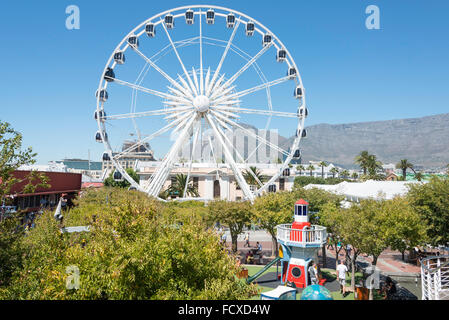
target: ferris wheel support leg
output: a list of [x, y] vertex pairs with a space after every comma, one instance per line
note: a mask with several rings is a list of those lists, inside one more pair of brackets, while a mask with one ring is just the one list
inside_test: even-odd
[[159, 193], [161, 190], [169, 174], [171, 165], [174, 161], [176, 154], [184, 143], [185, 139], [186, 139], [190, 129], [191, 129], [193, 123], [196, 119], [196, 117], [192, 117], [188, 122], [181, 133], [179, 138], [178, 138], [173, 146], [170, 150], [161, 166], [155, 176], [153, 180], [151, 181], [147, 192], [154, 197], [158, 197]]
[[225, 156], [229, 163], [234, 173], [235, 177], [247, 199], [253, 203], [255, 198], [254, 195], [250, 189], [237, 165], [234, 160], [231, 153], [228, 148], [220, 134], [214, 122], [210, 117], [210, 115], [206, 115], [206, 119], [213, 130], [216, 137], [222, 145]]

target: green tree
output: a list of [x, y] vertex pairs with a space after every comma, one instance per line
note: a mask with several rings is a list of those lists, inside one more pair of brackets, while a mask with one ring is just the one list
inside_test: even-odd
[[197, 188], [194, 187], [193, 182], [187, 182], [187, 176], [181, 173], [176, 175], [175, 179], [169, 187], [167, 188], [166, 193], [168, 196], [173, 195], [183, 198], [184, 196], [184, 190], [186, 196], [197, 197], [199, 197], [199, 193], [197, 189]]
[[335, 175], [339, 173], [339, 172], [338, 168], [334, 167], [332, 168], [331, 168], [330, 172], [332, 173], [332, 177], [335, 178]]
[[37, 171], [32, 171], [22, 179], [17, 178], [13, 173], [21, 166], [33, 164], [36, 162], [35, 158], [37, 154], [33, 152], [32, 148], [30, 147], [22, 151], [22, 135], [11, 127], [9, 123], [0, 121], [0, 205], [11, 200], [5, 197], [10, 194], [12, 186], [21, 183], [26, 183], [19, 193], [31, 193], [40, 187], [42, 188], [49, 187], [48, 181], [49, 181], [48, 177], [44, 174]]
[[230, 230], [232, 245], [232, 251], [235, 252], [237, 251], [237, 239], [238, 235], [242, 233], [245, 227], [249, 227], [254, 219], [252, 214], [251, 205], [249, 202], [231, 202], [220, 200], [214, 201], [209, 204], [209, 216], [212, 222], [218, 222], [226, 227]]
[[419, 181], [420, 183], [424, 177], [423, 173], [421, 172], [416, 172], [415, 175], [415, 179]]
[[427, 225], [428, 227], [427, 233], [430, 243], [435, 246], [440, 245], [446, 245], [449, 241], [449, 179], [440, 178], [433, 175], [427, 183], [408, 184], [409, 190], [407, 198], [414, 210], [420, 214], [423, 225]]
[[[113, 176], [115, 172], [111, 172], [107, 179], [105, 179], [104, 184], [107, 188], [108, 187], [129, 188], [132, 185], [125, 179], [124, 179], [120, 181], [115, 181]], [[135, 170], [132, 168], [129, 168], [125, 169], [126, 173], [136, 182], [139, 183], [139, 177]]]
[[370, 163], [369, 156], [370, 156], [368, 151], [364, 150], [366, 151], [361, 151], [361, 152], [355, 159], [355, 163], [359, 165], [362, 170], [364, 175], [367, 175], [367, 171], [369, 167], [369, 161]]
[[410, 250], [417, 246], [425, 243], [427, 239], [427, 226], [422, 223], [422, 219], [418, 212], [414, 210], [408, 201], [405, 198], [397, 197], [393, 199], [386, 201], [384, 209], [388, 212], [387, 221], [384, 221], [390, 226], [389, 231], [388, 242], [391, 249], [400, 251], [402, 255], [402, 260], [405, 261], [405, 251]]
[[321, 161], [319, 164], [320, 168], [321, 166], [322, 172], [322, 177], [324, 180], [324, 168], [328, 166], [328, 165], [325, 161]]
[[358, 177], [358, 176], [357, 172], [353, 172], [351, 176], [352, 178], [352, 179], [356, 180]]
[[396, 169], [401, 169], [402, 171], [402, 177], [405, 182], [406, 178], [406, 173], [407, 169], [412, 169], [414, 172], [413, 168], [413, 164], [411, 163], [406, 159], [401, 159], [396, 165]]
[[[255, 287], [234, 277], [239, 270], [235, 262], [235, 257], [225, 252], [216, 233], [195, 217], [190, 215], [174, 216], [162, 209], [164, 205], [139, 192], [115, 189], [105, 205], [105, 198], [110, 190], [88, 191], [66, 218], [66, 225], [79, 225], [82, 221], [89, 222], [91, 232], [79, 234], [61, 234], [51, 212], [47, 212], [37, 221], [36, 226], [25, 239], [27, 250], [24, 260], [23, 268], [15, 273], [10, 285], [5, 289], [0, 291], [0, 299], [71, 299], [78, 300], [89, 299], [135, 300], [144, 299], [172, 300], [247, 299], [255, 293]], [[69, 275], [66, 270], [68, 266], [76, 267], [79, 271], [80, 280], [78, 289], [70, 289], [66, 287]]]
[[305, 167], [302, 165], [297, 165], [296, 168], [297, 171], [299, 171], [299, 174], [301, 177], [302, 171], [305, 171]]
[[349, 177], [349, 171], [345, 169], [345, 171], [344, 169], [341, 173], [341, 176], [345, 179]]
[[278, 192], [276, 193], [267, 193], [261, 197], [256, 198], [252, 210], [254, 217], [257, 221], [257, 224], [271, 235], [272, 239], [272, 256], [278, 256], [277, 230], [276, 226], [279, 225], [289, 223], [292, 221], [294, 204], [295, 200], [291, 192]]
[[313, 170], [315, 170], [315, 167], [311, 164], [309, 165], [308, 165], [306, 169], [309, 170], [310, 174], [311, 177], [312, 175]]
[[258, 168], [254, 166], [252, 166], [248, 169], [250, 170], [244, 170], [242, 173], [245, 180], [248, 184], [248, 185], [252, 185], [255, 186], [260, 185], [259, 181], [263, 183], [266, 179], [265, 178], [262, 174], [260, 170], [256, 169]]

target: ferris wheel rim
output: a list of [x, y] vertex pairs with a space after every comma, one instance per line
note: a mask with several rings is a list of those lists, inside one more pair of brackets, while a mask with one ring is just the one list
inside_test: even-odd
[[[136, 32], [148, 23], [153, 22], [155, 26], [161, 24], [165, 27], [161, 17], [178, 11], [192, 9], [200, 9], [199, 12], [194, 14], [206, 15], [206, 10], [209, 9], [221, 10], [236, 15], [235, 20], [245, 24], [250, 21], [262, 29], [254, 27], [254, 32], [258, 32], [262, 36], [268, 32], [274, 39], [273, 44], [276, 49], [281, 48], [286, 51], [287, 59], [285, 60], [290, 67], [293, 66], [296, 71], [294, 79], [297, 85], [301, 87], [303, 91], [302, 102], [298, 108], [303, 108], [307, 108], [305, 91], [300, 73], [295, 61], [285, 45], [282, 42], [270, 29], [255, 19], [243, 13], [233, 9], [214, 5], [192, 5], [190, 6], [183, 6], [174, 8], [161, 12], [142, 22], [124, 37], [113, 51], [109, 59], [106, 64], [102, 74], [97, 92], [101, 90], [106, 90], [108, 86], [108, 82], [104, 80], [104, 75], [108, 67], [114, 69], [117, 63], [115, 61], [111, 64], [114, 58], [114, 54], [119, 51], [125, 52], [130, 46], [128, 43], [123, 47], [129, 37], [134, 36], [138, 38], [146, 31]], [[256, 197], [264, 192], [273, 182], [277, 180], [293, 158], [295, 151], [299, 146], [304, 128], [305, 116], [298, 117], [299, 121], [296, 130], [297, 136], [294, 140], [291, 150], [282, 165], [280, 169], [269, 181], [263, 183], [260, 188], [252, 192]], [[140, 191], [146, 192], [147, 191], [143, 188], [130, 177], [118, 162], [112, 155], [112, 148], [108, 140], [105, 136], [106, 130], [105, 124], [98, 116], [97, 123], [106, 151], [110, 156], [115, 168], [132, 184], [130, 185]], [[97, 112], [104, 110], [104, 106], [100, 107], [100, 96], [98, 93], [97, 98]], [[173, 20], [182, 16], [183, 12], [173, 16]], [[216, 11], [217, 16], [221, 16], [226, 17], [226, 15]], [[154, 197], [163, 200], [158, 195]], [[243, 21], [242, 17], [249, 21]], [[206, 9], [203, 13], [202, 9]], [[159, 21], [154, 21], [158, 19], [159, 17]]]

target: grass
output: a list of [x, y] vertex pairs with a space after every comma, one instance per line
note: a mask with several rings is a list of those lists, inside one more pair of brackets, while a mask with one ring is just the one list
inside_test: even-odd
[[[336, 281], [337, 277], [336, 274], [336, 270], [325, 268], [321, 269], [323, 277], [327, 279], [328, 282]], [[334, 300], [354, 300], [354, 292], [349, 292], [344, 298], [339, 291], [335, 291], [330, 293]], [[244, 265], [248, 270], [248, 275], [251, 276], [258, 272], [259, 270], [265, 266], [253, 265]], [[264, 292], [273, 290], [274, 289], [269, 287], [258, 285], [257, 286], [261, 293]], [[360, 271], [355, 274], [355, 278], [356, 284], [361, 278], [362, 280], [363, 275]], [[276, 266], [272, 266], [265, 272], [276, 272]], [[381, 298], [375, 290], [374, 295], [374, 300], [382, 299]], [[347, 287], [349, 288], [351, 284], [351, 277], [347, 277], [346, 282], [347, 280]], [[260, 294], [259, 294], [249, 299], [252, 300], [260, 300]], [[301, 295], [299, 292], [297, 295], [297, 300], [300, 300]]]

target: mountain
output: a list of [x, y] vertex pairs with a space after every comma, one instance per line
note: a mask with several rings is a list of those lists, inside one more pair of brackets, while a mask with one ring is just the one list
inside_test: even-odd
[[[334, 125], [326, 124], [320, 124], [307, 127], [307, 138], [302, 140], [300, 146], [303, 156], [303, 164], [311, 160], [324, 160], [348, 168], [355, 167], [354, 158], [363, 150], [367, 150], [371, 153], [376, 155], [378, 159], [384, 163], [396, 163], [401, 159], [407, 159], [416, 166], [428, 168], [442, 167], [449, 163], [449, 113], [418, 118]], [[287, 149], [293, 141], [293, 137], [283, 141], [280, 136], [281, 147]]]

